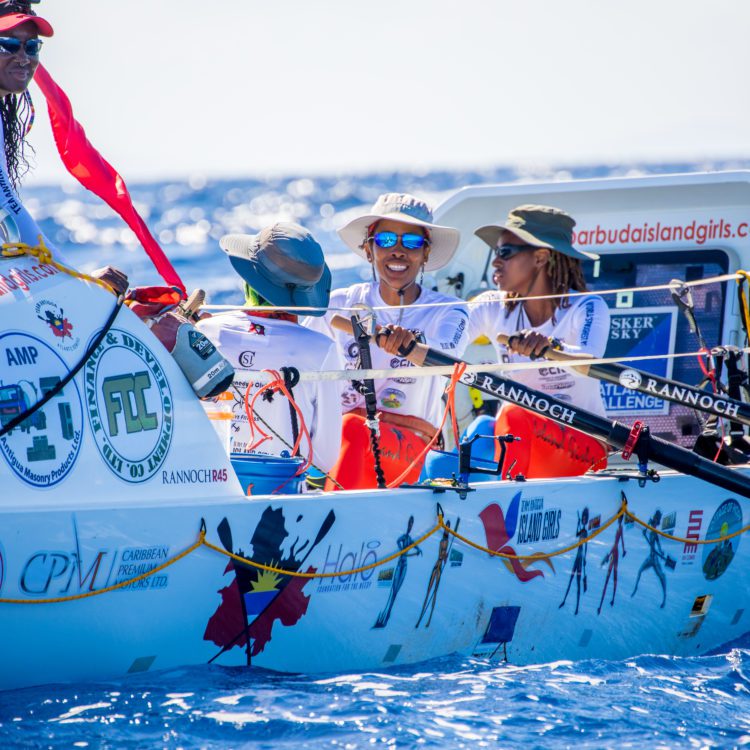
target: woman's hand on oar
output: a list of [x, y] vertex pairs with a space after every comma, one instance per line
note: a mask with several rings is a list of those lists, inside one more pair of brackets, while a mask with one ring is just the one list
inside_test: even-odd
[[[426, 345], [418, 343], [412, 332], [399, 326], [390, 325], [385, 327], [376, 326], [374, 339], [376, 344], [386, 352], [406, 358], [413, 364], [420, 366], [424, 364], [425, 358], [429, 350]], [[334, 315], [331, 320], [331, 327], [352, 334], [352, 326], [350, 320], [340, 315]]]
[[530, 332], [520, 331], [511, 335], [497, 334], [496, 340], [502, 345], [515, 352], [528, 357], [532, 360], [542, 358], [549, 360], [570, 363], [574, 369], [585, 375], [589, 374], [589, 367], [585, 365], [581, 366], [575, 365], [575, 361], [591, 359], [591, 355], [565, 352], [558, 348], [561, 344], [557, 340], [542, 336], [536, 332], [532, 332], [543, 340], [541, 350], [532, 354], [528, 354], [520, 347], [519, 342], [523, 342], [522, 335]]

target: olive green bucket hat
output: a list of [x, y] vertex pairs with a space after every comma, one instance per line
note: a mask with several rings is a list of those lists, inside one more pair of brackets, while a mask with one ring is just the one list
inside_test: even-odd
[[579, 260], [595, 260], [599, 258], [597, 254], [578, 250], [572, 244], [575, 221], [570, 215], [559, 209], [547, 206], [530, 204], [520, 206], [511, 210], [504, 225], [486, 225], [475, 230], [474, 234], [494, 249], [497, 245], [503, 232], [508, 231], [525, 243], [535, 247], [551, 249]]

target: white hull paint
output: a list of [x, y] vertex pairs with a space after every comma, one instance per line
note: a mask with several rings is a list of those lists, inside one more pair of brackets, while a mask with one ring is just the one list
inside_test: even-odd
[[[663, 540], [663, 554], [675, 564], [659, 562], [665, 590], [654, 567], [644, 569], [634, 596], [636, 578], [652, 552], [640, 526], [624, 522], [616, 588], [604, 560], [619, 530], [617, 522], [587, 544], [581, 578], [573, 574], [578, 552], [534, 563], [522, 571], [525, 582], [508, 565], [457, 540], [450, 544], [432, 607], [430, 581], [438, 561], [442, 532], [434, 533], [406, 562], [402, 583], [384, 623], [397, 565], [392, 562], [363, 573], [311, 580], [282, 578], [276, 600], [259, 620], [249, 615], [252, 656], [244, 645], [244, 619], [236, 598], [236, 575], [225, 556], [204, 547], [133, 588], [60, 604], [3, 604], [0, 689], [39, 683], [107, 678], [135, 671], [209, 662], [236, 636], [239, 641], [215, 660], [222, 665], [252, 665], [289, 672], [327, 672], [411, 663], [455, 652], [525, 664], [583, 658], [618, 659], [645, 652], [685, 655], [704, 653], [750, 631], [749, 545], [735, 538], [729, 563], [715, 579], [708, 578], [703, 565], [716, 545], [693, 548]], [[520, 555], [554, 551], [576, 541], [579, 516], [587, 507], [591, 531], [618, 512], [623, 491], [633, 514], [647, 521], [658, 510], [674, 521], [673, 535], [702, 538], [716, 534], [719, 515], [733, 518], [732, 531], [743, 520], [732, 515], [743, 503], [700, 481], [666, 472], [662, 482], [641, 488], [635, 481], [595, 478], [481, 484], [463, 500], [454, 493], [412, 489], [228, 501], [207, 497], [161, 507], [150, 504], [31, 511], [7, 508], [2, 517], [4, 577], [2, 596], [32, 600], [95, 591], [162, 562], [193, 543], [204, 520], [208, 540], [221, 547], [216, 528], [227, 519], [235, 550], [290, 570], [307, 554], [302, 571], [339, 572], [377, 561], [397, 550], [400, 536], [415, 539], [435, 526], [438, 502], [452, 528], [481, 545]], [[315, 549], [308, 548], [331, 511], [336, 519]], [[697, 597], [712, 597], [706, 615], [690, 615]], [[509, 639], [505, 648], [497, 637], [502, 630]]]

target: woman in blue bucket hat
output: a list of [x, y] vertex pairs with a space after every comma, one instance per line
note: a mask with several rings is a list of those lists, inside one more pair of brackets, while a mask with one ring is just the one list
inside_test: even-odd
[[[548, 206], [524, 205], [511, 210], [504, 224], [482, 226], [474, 232], [493, 252], [493, 280], [499, 289], [481, 294], [470, 307], [470, 341], [482, 335], [490, 338], [501, 362], [529, 362], [540, 357], [553, 341], [568, 353], [597, 358], [604, 356], [609, 334], [609, 309], [601, 297], [586, 293], [582, 262], [599, 256], [578, 251], [572, 243], [575, 221], [565, 211]], [[593, 465], [600, 468], [606, 464], [606, 448], [594, 439], [570, 429], [564, 431], [553, 422], [515, 406], [504, 405], [495, 425], [496, 434], [511, 433], [523, 439], [510, 447], [507, 462], [516, 461], [515, 470], [527, 476], [544, 477], [582, 474]], [[509, 371], [509, 376], [550, 395], [601, 415], [604, 409], [598, 381], [549, 363], [536, 369]], [[497, 342], [497, 334], [504, 334], [511, 339], [506, 347]]]
[[[359, 367], [359, 351], [352, 334], [331, 327], [333, 316], [360, 306], [374, 309], [377, 324], [390, 332], [389, 336], [378, 336], [377, 345], [372, 345], [372, 366], [377, 369], [400, 369], [403, 375], [374, 381], [380, 426], [381, 465], [387, 482], [393, 481], [411, 467], [403, 481], [417, 481], [423, 462], [414, 462], [428, 442], [435, 436], [443, 408], [441, 399], [445, 382], [440, 378], [410, 378], [411, 361], [398, 354], [418, 340], [438, 349], [458, 354], [464, 349], [468, 318], [465, 307], [455, 298], [434, 291], [423, 285], [423, 274], [448, 265], [456, 250], [459, 239], [459, 230], [434, 223], [431, 209], [426, 202], [408, 194], [390, 193], [379, 196], [371, 211], [352, 220], [339, 230], [339, 234], [348, 247], [371, 265], [373, 280], [334, 291], [331, 295], [331, 312], [308, 323], [333, 338], [349, 370]], [[331, 474], [345, 489], [376, 487], [377, 479], [366, 420], [364, 396], [348, 383], [342, 393], [343, 427], [341, 455]]]
[[[254, 235], [232, 234], [221, 237], [220, 244], [232, 266], [244, 281], [246, 304], [254, 309], [232, 311], [204, 319], [197, 326], [219, 349], [235, 368], [235, 377], [231, 390], [233, 397], [233, 451], [289, 458], [301, 431], [306, 427], [311, 438], [312, 456], [308, 456], [308, 447], [303, 440], [300, 446], [301, 453], [325, 473], [331, 469], [339, 454], [341, 424], [340, 407], [340, 387], [336, 381], [285, 383], [299, 410], [292, 409], [281, 388], [263, 394], [252, 406], [256, 424], [250, 424], [246, 410], [246, 393], [251, 398], [269, 379], [258, 375], [259, 371], [295, 368], [298, 372], [343, 369], [335, 344], [330, 338], [300, 325], [298, 321], [299, 308], [313, 308], [300, 314], [322, 315], [329, 302], [331, 275], [319, 244], [305, 228], [291, 223], [277, 223]], [[292, 370], [288, 370], [289, 378], [293, 380]]]

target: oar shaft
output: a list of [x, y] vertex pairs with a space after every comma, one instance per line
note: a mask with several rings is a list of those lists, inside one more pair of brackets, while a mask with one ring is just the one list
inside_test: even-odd
[[[716, 394], [692, 387], [686, 384], [616, 363], [606, 364], [576, 365], [577, 356], [549, 348], [544, 355], [545, 359], [566, 364], [581, 374], [612, 383], [647, 395], [735, 421], [750, 426], [750, 405], [721, 394]], [[507, 344], [509, 338], [500, 334], [497, 340], [502, 344]]]
[[[592, 413], [528, 387], [521, 383], [490, 373], [465, 373], [461, 380], [466, 384], [486, 393], [536, 412], [564, 426], [571, 427], [591, 435], [618, 449], [624, 448], [631, 434], [631, 428], [626, 425]], [[707, 460], [692, 452], [649, 434], [647, 439], [649, 459], [680, 472], [703, 479], [744, 497], [750, 498], [750, 478], [736, 471]], [[426, 365], [451, 365], [461, 361], [430, 348], [425, 360]], [[635, 453], [645, 438], [642, 434], [636, 442]]]

